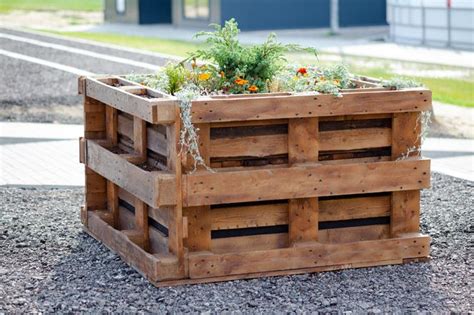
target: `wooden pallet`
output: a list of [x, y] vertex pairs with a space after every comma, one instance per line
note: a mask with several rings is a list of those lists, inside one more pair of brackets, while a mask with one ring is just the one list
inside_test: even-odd
[[402, 159], [410, 147], [419, 146], [421, 112], [431, 108], [431, 91], [422, 88], [400, 91], [385, 89], [373, 82], [357, 81], [359, 88], [344, 91], [342, 98], [317, 94], [269, 94], [210, 97], [194, 100], [192, 109], [193, 121], [199, 131], [201, 154], [215, 172], [200, 168], [193, 173], [191, 157], [180, 155], [179, 141], [180, 121], [177, 100], [173, 97], [115, 76], [80, 78], [79, 90], [84, 95], [85, 135], [80, 142], [81, 160], [86, 166], [86, 202], [80, 214], [86, 231], [110, 248], [156, 285], [196, 283], [404, 263], [429, 257], [430, 237], [419, 234], [420, 206], [420, 190], [430, 186], [430, 160], [421, 158], [416, 151]]

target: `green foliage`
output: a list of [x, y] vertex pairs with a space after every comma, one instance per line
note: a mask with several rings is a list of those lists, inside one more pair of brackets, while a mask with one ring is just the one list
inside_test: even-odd
[[252, 87], [256, 87], [259, 92], [266, 92], [270, 83], [273, 78], [284, 66], [286, 62], [285, 54], [291, 51], [306, 51], [316, 54], [315, 49], [303, 48], [297, 45], [285, 45], [278, 42], [275, 34], [271, 34], [263, 44], [251, 46], [243, 46], [238, 39], [239, 30], [237, 22], [233, 19], [225, 22], [224, 28], [213, 23], [215, 30], [212, 32], [203, 32], [196, 34], [197, 38], [202, 37], [206, 37], [207, 49], [199, 49], [186, 60], [192, 60], [201, 59], [216, 64], [218, 73], [222, 73], [225, 80], [222, 87], [225, 93], [233, 93], [238, 94], [248, 92]]
[[414, 80], [405, 78], [397, 77], [387, 80], [382, 81], [383, 86], [389, 88], [396, 90], [400, 90], [402, 89], [419, 87], [423, 86], [422, 84]]
[[170, 63], [165, 67], [164, 72], [168, 79], [168, 85], [165, 91], [169, 94], [174, 95], [181, 90], [186, 81], [186, 78], [189, 77], [189, 71], [185, 69], [182, 65], [175, 65]]

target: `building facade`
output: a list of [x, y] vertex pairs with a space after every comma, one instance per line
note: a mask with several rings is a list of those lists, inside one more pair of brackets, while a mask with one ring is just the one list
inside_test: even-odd
[[[331, 3], [335, 0], [106, 0], [105, 21], [147, 24], [154, 23], [171, 23], [177, 26], [206, 26], [211, 23], [222, 23], [231, 18], [236, 18], [242, 30], [286, 29], [311, 28], [328, 28], [331, 24]], [[339, 0], [338, 20], [340, 27], [386, 25], [386, 0]]]

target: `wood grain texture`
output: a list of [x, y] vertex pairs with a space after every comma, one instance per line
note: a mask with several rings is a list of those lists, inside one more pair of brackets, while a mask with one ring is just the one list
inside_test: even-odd
[[302, 117], [339, 116], [344, 115], [375, 114], [429, 110], [431, 106], [431, 91], [422, 88], [413, 90], [395, 91], [381, 91], [361, 93], [347, 93], [341, 98], [336, 98], [331, 95], [302, 95], [280, 96], [271, 96], [256, 98], [245, 97], [229, 99], [219, 99], [203, 98], [193, 101], [192, 108], [192, 115], [194, 123], [277, 119]]
[[420, 156], [421, 152], [417, 149], [421, 149], [421, 112], [415, 112], [411, 113], [395, 113], [392, 120], [392, 159], [395, 160], [407, 155], [411, 151], [416, 150], [408, 155], [410, 156]]
[[357, 197], [340, 199], [336, 198], [337, 199], [321, 200], [319, 202], [319, 221], [323, 222], [328, 221], [333, 221], [357, 219], [390, 216], [391, 210], [391, 195], [385, 195], [383, 196]]
[[158, 207], [161, 205], [172, 205], [176, 203], [176, 177], [167, 172], [156, 171], [152, 172], [145, 171], [138, 167], [132, 164], [93, 141], [87, 141], [87, 166], [102, 176], [113, 182], [117, 185], [125, 189], [148, 204], [153, 207]]
[[238, 202], [317, 197], [323, 196], [371, 193], [390, 191], [414, 190], [429, 187], [430, 183], [430, 160], [406, 160], [394, 162], [377, 162], [373, 163], [333, 165], [307, 164], [302, 166], [280, 167], [211, 173], [207, 172], [197, 172], [193, 174], [184, 175], [185, 186], [183, 199], [186, 206], [206, 205]]
[[392, 192], [392, 207], [391, 218], [390, 233], [393, 238], [403, 233], [414, 233], [419, 232], [420, 218], [420, 190], [411, 190], [413, 191]]
[[147, 155], [147, 136], [146, 121], [136, 117], [134, 117], [133, 124], [133, 138], [134, 148], [135, 154], [136, 154], [140, 157], [143, 162], [146, 161]]
[[411, 237], [340, 244], [323, 244], [315, 242], [304, 243], [297, 247], [272, 250], [268, 251], [257, 251], [241, 253], [215, 254], [204, 252], [189, 255], [189, 272], [190, 278], [203, 278], [273, 271], [338, 265], [376, 262], [390, 260], [396, 260], [401, 262], [404, 258], [423, 257], [428, 256], [430, 238], [425, 236], [415, 236]]

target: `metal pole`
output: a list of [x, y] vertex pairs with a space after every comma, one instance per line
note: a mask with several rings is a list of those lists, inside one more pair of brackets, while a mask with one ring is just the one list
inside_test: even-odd
[[452, 43], [452, 37], [451, 30], [452, 26], [451, 12], [452, 3], [451, 0], [447, 0], [447, 25], [448, 37], [448, 41], [447, 46], [450, 47], [451, 47]]
[[331, 0], [330, 5], [330, 19], [331, 33], [333, 34], [337, 34], [339, 31], [339, 0]]

